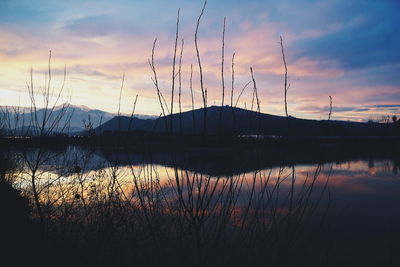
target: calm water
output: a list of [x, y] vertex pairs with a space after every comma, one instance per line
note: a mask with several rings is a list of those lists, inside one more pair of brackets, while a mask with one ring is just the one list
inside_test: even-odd
[[[312, 244], [307, 252], [303, 252], [305, 258], [307, 253], [318, 255], [319, 261], [334, 266], [351, 266], [358, 265], [381, 266], [399, 266], [400, 261], [398, 252], [400, 248], [400, 167], [398, 161], [386, 158], [372, 159], [356, 159], [337, 162], [311, 163], [307, 164], [275, 165], [264, 169], [236, 170], [223, 174], [221, 170], [213, 170], [213, 162], [199, 160], [193, 165], [194, 157], [182, 157], [165, 153], [156, 153], [144, 156], [133, 153], [118, 152], [90, 151], [70, 146], [67, 151], [62, 153], [50, 153], [42, 162], [37, 175], [37, 185], [41, 191], [40, 201], [55, 205], [62, 202], [75, 203], [81, 199], [91, 200], [93, 194], [106, 195], [111, 183], [128, 201], [138, 201], [139, 188], [149, 194], [158, 194], [170, 204], [177, 199], [177, 188], [181, 187], [183, 201], [193, 202], [201, 196], [201, 189], [209, 194], [215, 190], [223, 195], [232, 181], [236, 181], [238, 188], [234, 193], [238, 195], [235, 209], [240, 210], [245, 209], [250, 201], [252, 209], [266, 209], [272, 207], [281, 214], [289, 213], [306, 204], [310, 220], [301, 220], [305, 227], [313, 228]], [[26, 167], [15, 174], [14, 186], [22, 189], [26, 196], [32, 198], [31, 170]], [[216, 212], [224, 203], [216, 193], [210, 197], [209, 212]], [[38, 155], [33, 152], [29, 157], [25, 157], [25, 161], [34, 160]], [[187, 192], [192, 188], [198, 188], [193, 197]], [[272, 213], [263, 213], [269, 221]], [[238, 216], [243, 219], [243, 215]]]

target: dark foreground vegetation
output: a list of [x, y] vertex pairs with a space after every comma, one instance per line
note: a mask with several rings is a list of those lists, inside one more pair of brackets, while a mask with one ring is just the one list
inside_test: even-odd
[[[306, 260], [303, 264], [310, 263], [306, 256], [314, 246], [314, 236], [320, 229], [328, 210], [327, 205], [321, 205], [321, 199], [330, 197], [326, 190], [328, 176], [320, 177], [321, 167], [317, 167], [303, 184], [295, 184], [296, 174], [294, 169], [280, 168], [277, 174], [270, 171], [255, 171], [245, 175], [215, 176], [172, 168], [166, 180], [160, 178], [159, 167], [150, 164], [130, 165], [128, 169], [119, 167], [117, 159], [109, 161], [106, 169], [91, 171], [86, 164], [91, 156], [90, 151], [78, 158], [62, 158], [63, 165], [58, 165], [51, 175], [42, 169], [35, 169], [31, 163], [36, 163], [40, 156], [41, 163], [49, 163], [60, 152], [38, 150], [23, 155], [13, 154], [13, 166], [4, 167], [2, 180], [20, 188], [24, 196], [30, 200], [31, 205], [6, 183], [2, 181], [1, 188], [8, 192], [6, 196], [8, 205], [2, 208], [2, 214], [14, 221], [4, 224], [9, 239], [18, 243], [7, 247], [16, 256], [21, 253], [35, 256], [31, 259], [14, 257], [14, 266], [40, 262], [39, 266], [189, 266], [247, 266], [284, 265]], [[327, 259], [313, 257], [316, 263]], [[24, 174], [29, 176], [25, 179], [17, 178]]]
[[[330, 189], [332, 166], [331, 162], [340, 159], [328, 159], [324, 165], [317, 157], [311, 161], [315, 167], [305, 173], [300, 166], [310, 154], [292, 150], [300, 156], [294, 161], [281, 154], [281, 162], [268, 162], [261, 154], [278, 153], [264, 148], [251, 153], [250, 159], [266, 166], [240, 165], [231, 152], [215, 154], [216, 150], [203, 157], [193, 158], [197, 153], [188, 156], [181, 152], [148, 150], [146, 155], [139, 151], [112, 147], [68, 147], [55, 149], [42, 146], [24, 148], [16, 146], [1, 151], [1, 203], [3, 247], [2, 252], [3, 259], [11, 260], [13, 266], [235, 266], [353, 266], [357, 265], [375, 266], [377, 261], [369, 261], [359, 256], [364, 248], [346, 247], [345, 243], [335, 243], [334, 230], [336, 220], [345, 213], [336, 207], [336, 194]], [[394, 256], [389, 257], [397, 245], [399, 231], [394, 231], [386, 254], [375, 256], [384, 265], [398, 262]], [[386, 158], [392, 155], [394, 172], [400, 171], [399, 159], [397, 153], [386, 154], [382, 150], [381, 154], [357, 154], [361, 158], [378, 157]], [[221, 164], [229, 164], [230, 159], [236, 162], [224, 168]], [[341, 254], [351, 248], [352, 254]], [[348, 237], [350, 242], [354, 238], [353, 233]]]

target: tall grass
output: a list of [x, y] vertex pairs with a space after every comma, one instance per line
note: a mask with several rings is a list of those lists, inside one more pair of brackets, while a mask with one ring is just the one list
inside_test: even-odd
[[[217, 176], [189, 171], [175, 166], [168, 168], [151, 164], [119, 166], [120, 156], [111, 156], [95, 168], [92, 162], [95, 155], [92, 150], [75, 152], [71, 150], [54, 160], [49, 170], [41, 169], [41, 179], [36, 179], [42, 216], [36, 208], [32, 216], [39, 218], [43, 217], [49, 250], [55, 257], [80, 265], [95, 263], [101, 266], [114, 265], [129, 266], [133, 257], [136, 266], [158, 266], [162, 264], [181, 266], [244, 266], [248, 264], [255, 266], [265, 261], [272, 266], [290, 264], [310, 245], [328, 209], [325, 203], [330, 194], [327, 188], [329, 177], [321, 176], [321, 166], [316, 167], [315, 172], [302, 176], [293, 169], [282, 168], [261, 170], [243, 174], [224, 176]], [[22, 174], [14, 183], [29, 198], [35, 201], [32, 187], [25, 183]], [[291, 260], [288, 255], [298, 255]], [[126, 159], [130, 154], [121, 153]]]

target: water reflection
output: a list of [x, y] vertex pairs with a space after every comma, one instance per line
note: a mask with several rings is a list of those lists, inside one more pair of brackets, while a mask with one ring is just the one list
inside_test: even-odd
[[[328, 262], [333, 265], [370, 265], [399, 262], [393, 252], [400, 244], [400, 231], [393, 226], [400, 224], [400, 181], [397, 171], [399, 167], [398, 161], [390, 159], [359, 159], [318, 163], [306, 163], [301, 159], [294, 165], [292, 159], [287, 162], [256, 162], [248, 166], [238, 165], [236, 169], [231, 166], [228, 172], [210, 162], [210, 157], [195, 158], [190, 154], [155, 153], [144, 155], [127, 151], [113, 151], [91, 150], [69, 147], [66, 152], [48, 152], [32, 180], [32, 168], [26, 165], [37, 159], [39, 154], [18, 156], [24, 166], [14, 174], [14, 186], [22, 190], [34, 203], [36, 193], [49, 232], [78, 244], [78, 248], [85, 247], [84, 252], [78, 250], [68, 251], [89, 260], [89, 255], [101, 262], [108, 260], [115, 264], [116, 258], [92, 254], [98, 249], [104, 249], [111, 254], [109, 244], [115, 244], [114, 251], [119, 251], [121, 266], [129, 261], [131, 249], [138, 251], [137, 261], [144, 265], [148, 264], [159, 265], [163, 261], [172, 263], [179, 259], [179, 265], [260, 265], [267, 256], [269, 265], [320, 265]], [[90, 245], [96, 244], [95, 251], [85, 248]], [[65, 247], [55, 241], [59, 247]]]

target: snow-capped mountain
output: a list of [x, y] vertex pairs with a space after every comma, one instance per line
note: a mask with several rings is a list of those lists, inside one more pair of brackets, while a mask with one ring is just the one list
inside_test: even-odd
[[[37, 121], [41, 124], [45, 115], [48, 117], [47, 126], [55, 125], [55, 121], [60, 120], [55, 127], [55, 130], [66, 132], [78, 132], [84, 130], [88, 127], [96, 128], [103, 123], [108, 121], [118, 115], [114, 113], [111, 113], [96, 109], [92, 109], [86, 106], [70, 105], [65, 110], [62, 106], [58, 106], [53, 109], [54, 110], [48, 109], [47, 114], [45, 109], [39, 109], [35, 112], [32, 112], [31, 108], [27, 107], [7, 106], [0, 106], [0, 125], [5, 129], [11, 130], [26, 129], [33, 126], [32, 119]], [[156, 118], [153, 116], [137, 114], [133, 117], [144, 119], [149, 119]]]

